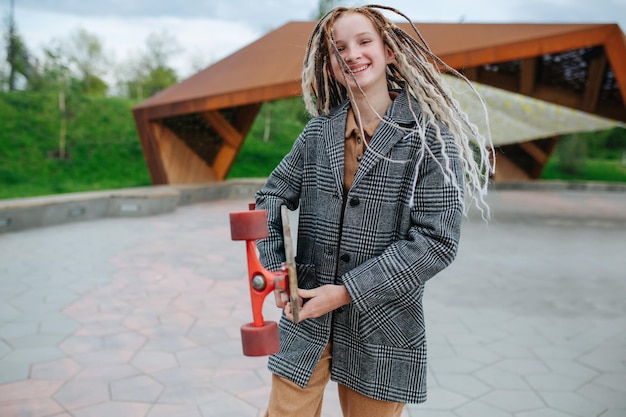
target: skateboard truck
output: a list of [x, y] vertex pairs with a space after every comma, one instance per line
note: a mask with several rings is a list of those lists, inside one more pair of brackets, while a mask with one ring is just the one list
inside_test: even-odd
[[299, 301], [297, 293], [297, 278], [295, 260], [288, 215], [288, 210], [286, 206], [281, 206], [281, 214], [286, 260], [281, 271], [270, 271], [264, 268], [258, 258], [256, 240], [268, 237], [267, 212], [264, 210], [255, 210], [255, 204], [251, 203], [248, 211], [242, 212], [230, 213], [231, 240], [245, 240], [248, 270], [249, 285], [252, 307], [253, 321], [242, 326], [241, 333], [243, 352], [245, 356], [264, 356], [279, 352], [279, 340], [277, 323], [273, 321], [265, 321], [262, 312], [263, 304], [266, 296], [273, 292], [277, 306], [283, 306], [282, 295], [288, 294], [294, 323], [299, 322]]

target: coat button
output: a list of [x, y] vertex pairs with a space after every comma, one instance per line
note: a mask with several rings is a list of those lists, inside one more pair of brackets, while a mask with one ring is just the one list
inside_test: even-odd
[[350, 261], [350, 255], [346, 253], [345, 253], [341, 255], [340, 260], [347, 263], [348, 262]]
[[354, 207], [359, 205], [360, 203], [360, 199], [359, 201], [358, 197], [353, 197], [352, 199], [351, 197], [350, 203], [349, 203], [351, 207]]

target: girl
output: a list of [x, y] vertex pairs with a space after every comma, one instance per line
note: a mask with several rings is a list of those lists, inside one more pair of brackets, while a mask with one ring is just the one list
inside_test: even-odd
[[425, 282], [451, 263], [456, 255], [466, 192], [482, 207], [490, 168], [487, 139], [479, 134], [443, 86], [437, 64], [462, 77], [434, 56], [423, 41], [419, 43], [383, 16], [382, 10], [397, 10], [375, 5], [355, 8], [336, 7], [318, 22], [308, 42], [302, 77], [302, 90], [307, 110], [314, 116], [256, 196], [256, 207], [268, 210], [269, 237], [258, 242], [261, 261], [269, 269], [281, 269], [284, 259], [280, 211], [281, 204], [299, 212], [297, 253], [299, 296], [304, 299], [298, 324], [293, 322], [289, 303], [285, 303], [280, 325], [280, 351], [269, 359], [273, 385], [266, 417], [321, 416], [323, 390], [330, 378], [338, 383], [340, 402], [344, 416], [373, 417], [400, 416], [405, 403], [420, 403], [426, 400], [426, 346], [422, 299]]

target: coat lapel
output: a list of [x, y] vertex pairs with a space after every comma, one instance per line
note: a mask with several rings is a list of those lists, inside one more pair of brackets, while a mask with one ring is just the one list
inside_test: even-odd
[[328, 153], [330, 166], [332, 173], [339, 195], [343, 195], [344, 173], [345, 129], [345, 125], [348, 108], [348, 103], [346, 101], [336, 113], [332, 114], [330, 118], [324, 123], [322, 135], [324, 142], [324, 146]]
[[[381, 156], [389, 157], [390, 152], [397, 142], [410, 133], [406, 128], [413, 129], [416, 123], [413, 115], [410, 111], [408, 105], [409, 97], [405, 88], [394, 101], [376, 130], [364, 155], [364, 158], [360, 165], [353, 182], [353, 187], [357, 185], [360, 180], [382, 160]], [[411, 104], [416, 115], [420, 116], [419, 106], [413, 100]]]

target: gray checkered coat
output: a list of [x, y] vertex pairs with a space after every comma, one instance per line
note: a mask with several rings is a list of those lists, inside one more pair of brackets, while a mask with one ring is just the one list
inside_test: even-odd
[[[296, 262], [300, 287], [308, 289], [327, 284], [344, 284], [351, 297], [350, 304], [316, 319], [310, 319], [294, 324], [283, 316], [279, 323], [281, 351], [269, 358], [269, 370], [302, 386], [306, 386], [326, 344], [332, 342], [332, 380], [375, 399], [408, 403], [424, 402], [426, 398], [426, 345], [422, 298], [425, 282], [451, 263], [457, 251], [462, 215], [462, 205], [455, 187], [446, 181], [438, 164], [444, 163], [433, 129], [425, 131], [433, 155], [427, 152], [419, 167], [414, 207], [409, 206], [416, 164], [422, 150], [419, 135], [393, 126], [416, 127], [408, 105], [409, 96], [404, 90], [394, 101], [383, 120], [372, 137], [370, 145], [375, 152], [367, 150], [349, 191], [343, 196], [344, 132], [349, 102], [339, 106], [328, 115], [315, 118], [308, 123], [290, 151], [273, 172], [256, 197], [257, 208], [268, 210], [269, 237], [258, 242], [261, 260], [268, 269], [281, 269], [284, 258], [280, 214], [280, 206], [285, 203], [291, 210], [300, 207]], [[459, 183], [463, 180], [458, 151], [446, 129], [441, 126], [452, 168]], [[379, 155], [398, 161], [411, 161], [397, 164], [383, 159]], [[412, 105], [419, 115], [418, 105], [414, 100]]]

